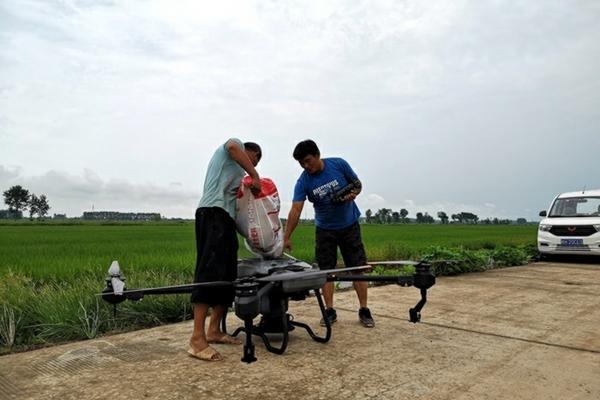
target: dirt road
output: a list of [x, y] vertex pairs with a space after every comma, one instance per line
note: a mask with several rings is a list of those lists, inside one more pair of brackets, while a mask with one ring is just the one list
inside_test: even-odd
[[[423, 310], [423, 323], [413, 325], [407, 321], [408, 308], [417, 303], [417, 289], [393, 286], [377, 287], [370, 290], [370, 305], [377, 324], [374, 329], [362, 328], [357, 322], [355, 294], [350, 291], [335, 294], [339, 320], [334, 326], [332, 339], [327, 345], [312, 341], [304, 331], [292, 331], [288, 350], [282, 357], [269, 353], [257, 342], [258, 362], [248, 365], [240, 362], [241, 346], [216, 345], [226, 359], [222, 362], [208, 363], [188, 357], [185, 351], [191, 328], [190, 322], [0, 357], [0, 399], [234, 399], [436, 399], [600, 399], [600, 265], [553, 263], [537, 263], [531, 265], [438, 279], [438, 283], [430, 292], [430, 301]], [[290, 311], [296, 319], [316, 326], [319, 319], [314, 299], [291, 303]], [[230, 313], [229, 326], [237, 326], [239, 321]]]

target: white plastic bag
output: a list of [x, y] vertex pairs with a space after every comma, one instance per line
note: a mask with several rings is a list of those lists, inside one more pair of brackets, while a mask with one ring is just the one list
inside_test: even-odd
[[238, 191], [237, 200], [236, 224], [239, 233], [246, 238], [245, 243], [249, 251], [263, 258], [279, 258], [283, 253], [283, 235], [281, 223], [279, 218], [280, 204], [280, 200], [276, 186], [269, 178], [261, 178], [261, 192], [256, 195], [253, 195], [249, 187], [252, 182], [251, 177], [247, 176], [243, 180]]

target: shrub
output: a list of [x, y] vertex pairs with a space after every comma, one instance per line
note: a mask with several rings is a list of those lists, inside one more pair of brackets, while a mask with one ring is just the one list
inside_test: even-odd
[[429, 248], [424, 254], [422, 258], [432, 263], [434, 268], [434, 273], [436, 276], [447, 275], [453, 275], [461, 273], [482, 271], [488, 269], [492, 262], [486, 250], [467, 250], [463, 248], [452, 249], [439, 246]]
[[491, 257], [493, 261], [494, 266], [511, 266], [522, 265], [528, 262], [530, 258], [527, 253], [523, 248], [511, 247], [500, 247], [491, 251]]

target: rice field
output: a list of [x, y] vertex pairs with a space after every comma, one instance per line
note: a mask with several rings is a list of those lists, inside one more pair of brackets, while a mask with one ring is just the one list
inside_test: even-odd
[[[84, 224], [72, 225], [38, 224], [0, 225], [0, 276], [9, 271], [21, 273], [36, 279], [69, 279], [82, 272], [103, 275], [112, 260], [118, 260], [130, 275], [140, 271], [168, 271], [178, 274], [193, 274], [195, 256], [194, 224], [187, 223], [114, 224]], [[489, 226], [480, 225], [363, 225], [361, 229], [368, 256], [372, 260], [385, 260], [403, 258], [416, 258], [431, 246], [462, 247], [469, 249], [494, 248], [500, 246], [533, 245], [536, 239], [536, 225]], [[310, 225], [299, 225], [293, 236], [293, 256], [311, 262], [314, 258], [314, 227]], [[240, 257], [250, 256], [240, 239]]]

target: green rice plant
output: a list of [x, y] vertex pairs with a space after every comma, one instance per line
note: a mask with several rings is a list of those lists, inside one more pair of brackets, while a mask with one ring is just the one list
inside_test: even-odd
[[90, 339], [95, 338], [98, 334], [100, 322], [100, 312], [99, 308], [98, 299], [96, 299], [95, 304], [95, 310], [93, 309], [89, 311], [86, 307], [81, 301], [79, 302], [80, 308], [81, 313], [79, 315], [81, 333], [87, 338]]
[[79, 310], [81, 299], [85, 297], [85, 288], [88, 287], [86, 280], [81, 280], [73, 285], [63, 285], [59, 283], [49, 282], [36, 288], [37, 296], [31, 298], [29, 303], [26, 307], [29, 324], [25, 327], [28, 331], [27, 334], [33, 336], [34, 340], [33, 342], [38, 344], [52, 342], [58, 342], [68, 340], [72, 340], [81, 338], [81, 333], [79, 315]]
[[16, 333], [18, 329], [21, 318], [19, 315], [15, 315], [15, 310], [6, 304], [2, 304], [2, 313], [0, 313], [0, 343], [9, 349], [11, 349], [15, 343]]

